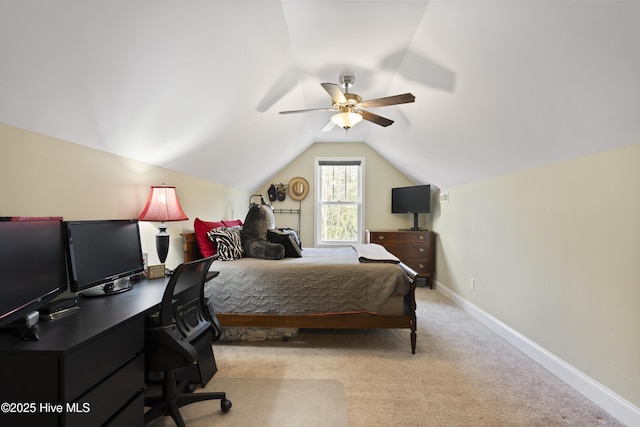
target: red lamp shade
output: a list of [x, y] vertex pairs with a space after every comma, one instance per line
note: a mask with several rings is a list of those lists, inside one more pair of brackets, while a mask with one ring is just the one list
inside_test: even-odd
[[174, 186], [152, 186], [146, 206], [140, 215], [138, 219], [142, 221], [157, 221], [159, 222], [189, 220], [184, 212], [179, 202]]
[[165, 221], [176, 221], [187, 220], [188, 218], [182, 209], [177, 197], [175, 187], [171, 186], [152, 186], [150, 194], [146, 205], [138, 219], [142, 221], [160, 221], [159, 232], [156, 236], [156, 249], [160, 262], [164, 263], [168, 255], [169, 243], [169, 235], [166, 231]]

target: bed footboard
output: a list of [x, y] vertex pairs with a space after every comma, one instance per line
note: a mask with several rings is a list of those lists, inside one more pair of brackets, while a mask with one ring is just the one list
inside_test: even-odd
[[416, 289], [418, 273], [405, 264], [401, 262], [400, 266], [408, 276], [410, 283], [410, 289], [405, 300], [405, 315], [410, 318], [410, 331], [412, 353], [415, 354], [417, 335], [417, 326], [416, 307], [417, 309], [415, 294], [415, 289]]
[[233, 327], [290, 328], [323, 329], [410, 329], [411, 349], [412, 354], [415, 354], [417, 341], [416, 336], [415, 310], [412, 315], [396, 315], [345, 314], [321, 315], [323, 316], [300, 315], [260, 314], [231, 314], [215, 313], [222, 326]]

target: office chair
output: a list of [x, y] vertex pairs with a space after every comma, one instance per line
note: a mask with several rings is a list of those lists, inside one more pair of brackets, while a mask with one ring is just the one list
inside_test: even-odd
[[[180, 407], [192, 403], [207, 400], [219, 400], [222, 412], [228, 412], [232, 405], [223, 392], [199, 393], [192, 393], [188, 378], [177, 384], [176, 371], [181, 368], [188, 368], [198, 364], [201, 357], [213, 357], [210, 343], [220, 337], [220, 325], [209, 310], [204, 297], [204, 285], [214, 256], [178, 265], [165, 289], [157, 317], [147, 323], [145, 337], [145, 360], [147, 373], [163, 372], [161, 396], [145, 397], [145, 406], [152, 408], [145, 413], [144, 420], [145, 424], [162, 415], [170, 415], [178, 427], [185, 427], [184, 421], [179, 411]], [[197, 349], [203, 348], [202, 343], [209, 349], [210, 355]], [[200, 380], [203, 386], [208, 379]], [[206, 365], [212, 361], [201, 360]]]

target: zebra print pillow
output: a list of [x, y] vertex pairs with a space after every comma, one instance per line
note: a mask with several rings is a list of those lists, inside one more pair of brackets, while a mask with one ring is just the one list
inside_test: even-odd
[[217, 253], [220, 260], [225, 261], [233, 260], [242, 258], [243, 252], [240, 234], [242, 227], [240, 226], [235, 226], [231, 227], [220, 227], [210, 230], [207, 234], [210, 240], [211, 240], [217, 244]]

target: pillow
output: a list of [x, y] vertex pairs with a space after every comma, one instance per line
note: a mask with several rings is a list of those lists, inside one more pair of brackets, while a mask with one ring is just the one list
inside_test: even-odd
[[302, 250], [302, 245], [296, 230], [291, 228], [283, 227], [278, 227], [277, 230], [281, 231], [286, 232], [291, 235], [291, 236], [301, 250]]
[[268, 241], [272, 243], [278, 243], [284, 246], [284, 256], [297, 258], [302, 256], [302, 252], [300, 247], [290, 233], [276, 229], [269, 229], [268, 232]]
[[216, 254], [217, 247], [216, 242], [209, 239], [207, 233], [212, 229], [225, 226], [222, 222], [208, 222], [196, 218], [194, 221], [194, 231], [197, 244], [202, 256], [206, 258]]
[[207, 234], [209, 238], [217, 244], [217, 253], [221, 261], [228, 261], [242, 258], [243, 250], [240, 235], [241, 227], [237, 226], [231, 227], [220, 227], [210, 230]]
[[238, 219], [234, 220], [222, 220], [222, 223], [227, 227], [240, 226], [244, 225], [243, 224], [242, 220]]

